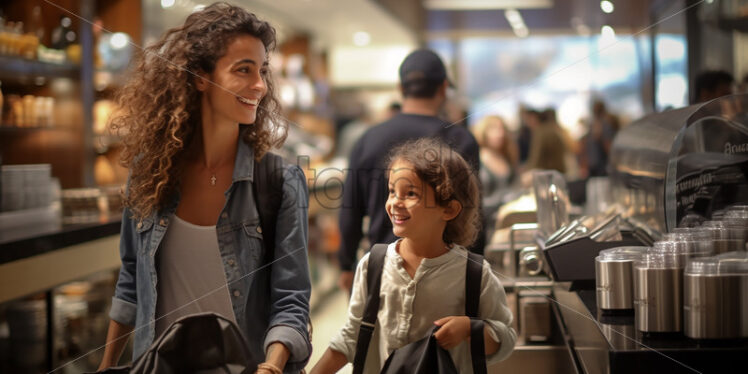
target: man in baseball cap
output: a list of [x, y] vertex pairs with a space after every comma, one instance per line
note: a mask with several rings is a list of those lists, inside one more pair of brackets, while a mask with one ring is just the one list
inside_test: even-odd
[[[439, 137], [465, 158], [475, 170], [479, 170], [479, 148], [475, 139], [467, 129], [461, 126], [453, 126], [437, 116], [446, 101], [446, 90], [450, 84], [444, 64], [437, 54], [428, 49], [418, 49], [408, 55], [399, 67], [400, 90], [403, 97], [400, 113], [386, 121], [369, 129], [358, 141], [350, 158], [348, 171], [344, 185], [339, 223], [342, 240], [338, 255], [342, 272], [339, 281], [341, 287], [350, 291], [352, 285], [358, 250], [363, 235], [362, 224], [364, 216], [369, 216], [368, 244], [363, 245], [366, 251], [375, 243], [392, 243], [396, 238], [392, 231], [392, 225], [385, 210], [388, 193], [384, 160], [392, 147], [409, 140], [425, 137]], [[483, 244], [474, 246], [477, 252], [482, 252]]]
[[399, 71], [400, 80], [401, 84], [409, 84], [419, 82], [431, 82], [441, 84], [446, 80], [451, 88], [455, 86], [448, 80], [446, 69], [440, 57], [430, 49], [419, 49], [410, 53], [401, 64]]

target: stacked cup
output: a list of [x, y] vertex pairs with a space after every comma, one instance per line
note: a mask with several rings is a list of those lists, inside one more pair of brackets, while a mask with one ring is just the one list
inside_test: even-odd
[[709, 242], [698, 240], [687, 233], [671, 233], [664, 236], [663, 240], [654, 243], [653, 247], [638, 260], [634, 264], [634, 295], [635, 325], [638, 331], [653, 333], [669, 333], [683, 331], [683, 273], [686, 263], [689, 258], [706, 256], [712, 253], [713, 249]]
[[621, 311], [632, 310], [634, 306], [633, 264], [643, 256], [650, 247], [638, 246], [630, 246], [628, 247], [619, 247], [602, 250], [595, 259], [596, 281], [596, 296], [598, 308], [604, 311]]
[[711, 257], [689, 259], [685, 271], [684, 286], [684, 308], [685, 334], [694, 339], [731, 339], [748, 338], [748, 253], [738, 250]]

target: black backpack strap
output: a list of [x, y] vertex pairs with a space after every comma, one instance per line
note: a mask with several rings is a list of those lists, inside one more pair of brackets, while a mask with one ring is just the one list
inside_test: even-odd
[[380, 296], [381, 280], [383, 269], [385, 256], [388, 244], [375, 244], [370, 251], [367, 272], [367, 296], [366, 303], [359, 331], [353, 365], [353, 374], [362, 374], [369, 346], [374, 330], [380, 303]]
[[472, 252], [468, 252], [466, 268], [465, 287], [465, 315], [471, 318], [471, 340], [470, 344], [473, 369], [474, 374], [487, 374], [484, 340], [484, 321], [477, 319], [478, 315], [480, 299], [482, 278], [483, 260], [483, 256], [476, 254]]
[[265, 258], [263, 264], [271, 263], [274, 259], [275, 245], [275, 230], [278, 213], [282, 204], [284, 161], [282, 157], [272, 153], [267, 152], [260, 161], [254, 161], [253, 180], [252, 186], [255, 203], [260, 217], [260, 226], [262, 230], [263, 240], [265, 251]]
[[471, 318], [477, 318], [478, 316], [482, 277], [483, 257], [472, 252], [468, 252], [466, 268], [465, 293], [465, 315]]

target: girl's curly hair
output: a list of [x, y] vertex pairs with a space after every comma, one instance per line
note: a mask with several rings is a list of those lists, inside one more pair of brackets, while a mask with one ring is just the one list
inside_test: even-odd
[[[176, 190], [186, 151], [200, 125], [200, 93], [194, 84], [198, 72], [213, 73], [216, 63], [226, 52], [227, 45], [238, 35], [250, 35], [260, 39], [267, 52], [274, 50], [276, 41], [275, 28], [243, 9], [223, 2], [213, 4], [188, 16], [184, 25], [168, 30], [158, 42], [146, 48], [138, 56], [130, 80], [117, 94], [116, 100], [119, 109], [110, 120], [111, 128], [121, 136], [124, 147], [121, 156], [121, 164], [131, 170], [124, 202], [135, 218], [142, 219], [163, 208]], [[253, 146], [255, 157], [258, 161], [273, 147], [280, 147], [285, 140], [288, 124], [280, 117], [280, 106], [274, 92], [274, 86], [269, 72], [263, 75], [268, 91], [259, 103], [256, 120], [250, 131], [246, 131], [242, 140]]]
[[414, 171], [421, 181], [434, 189], [436, 202], [439, 206], [446, 207], [452, 199], [461, 203], [462, 208], [459, 214], [453, 219], [447, 223], [442, 239], [447, 243], [455, 243], [466, 247], [472, 244], [477, 238], [481, 225], [479, 212], [480, 206], [480, 195], [479, 184], [474, 171], [461, 155], [441, 140], [437, 138], [421, 138], [403, 143], [392, 150], [388, 159], [387, 169], [391, 169], [396, 161], [404, 161], [412, 165]]

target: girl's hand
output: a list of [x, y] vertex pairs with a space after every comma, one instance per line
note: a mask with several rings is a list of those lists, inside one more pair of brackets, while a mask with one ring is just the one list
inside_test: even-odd
[[441, 347], [445, 349], [450, 349], [455, 347], [460, 343], [468, 339], [470, 335], [470, 318], [466, 316], [448, 316], [434, 322], [434, 325], [441, 326], [437, 332], [434, 335]]

